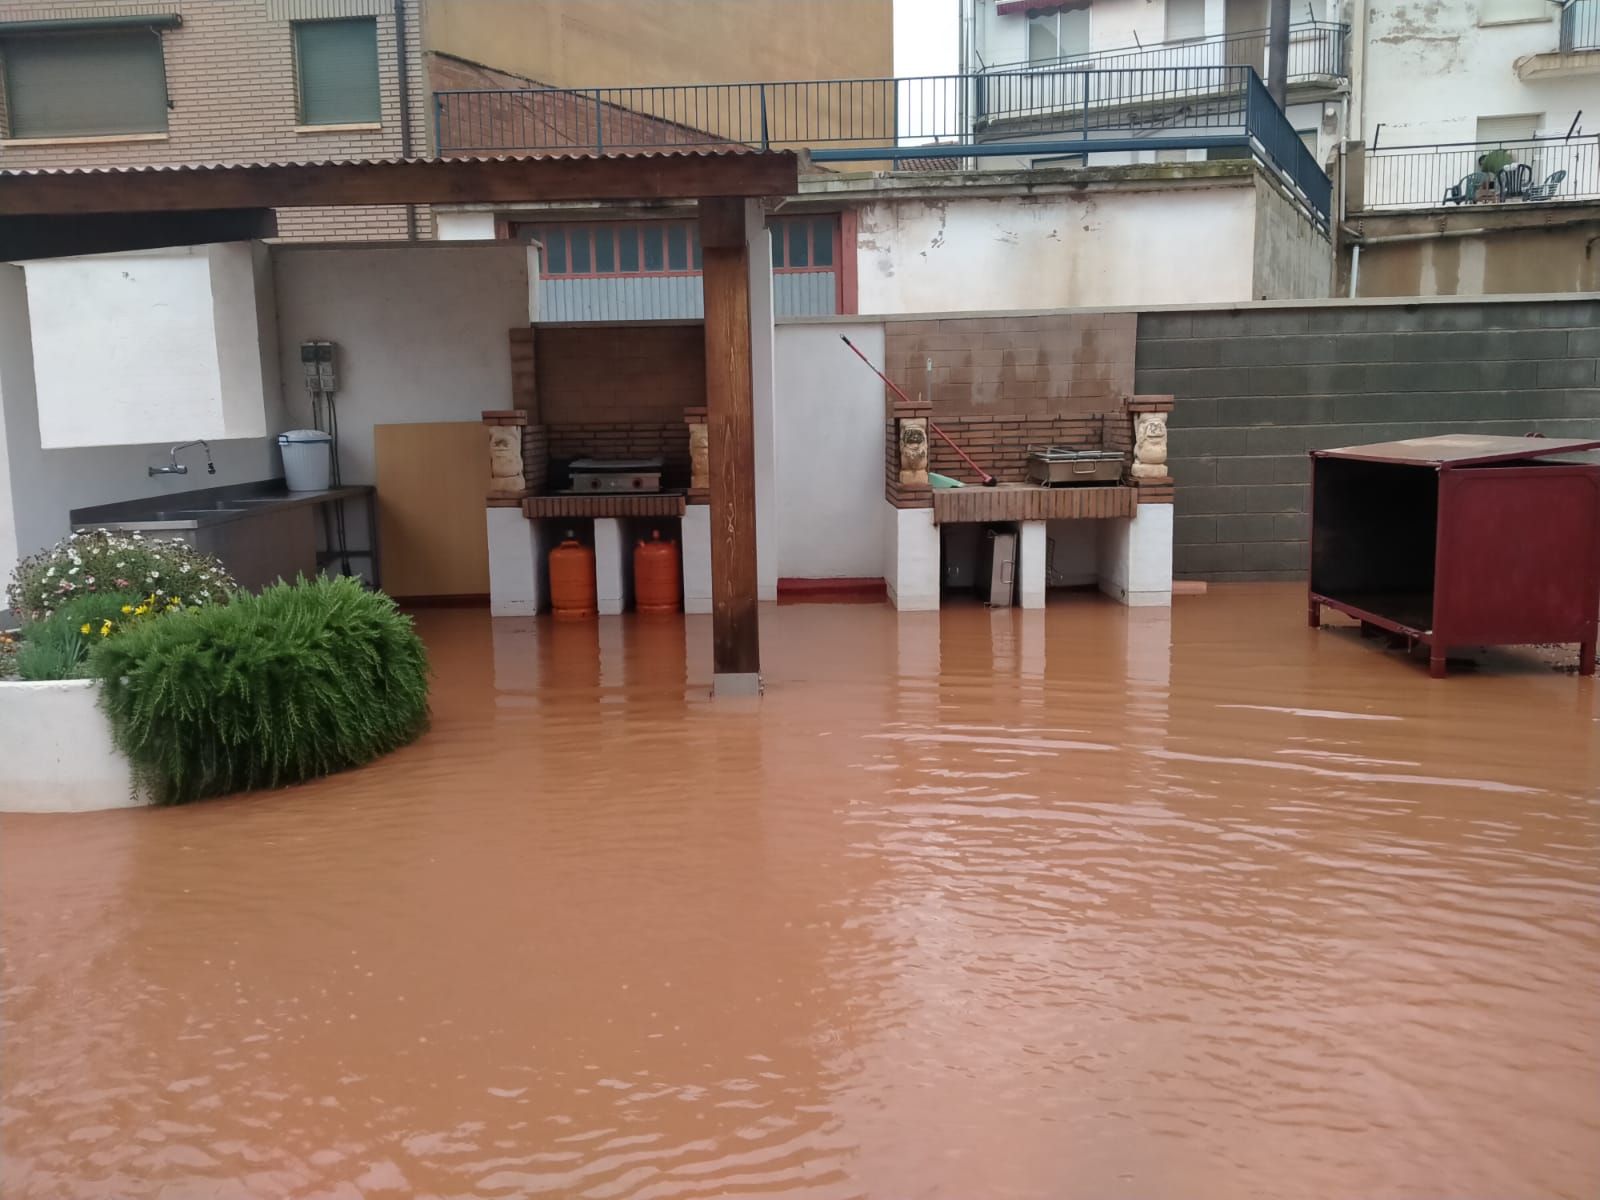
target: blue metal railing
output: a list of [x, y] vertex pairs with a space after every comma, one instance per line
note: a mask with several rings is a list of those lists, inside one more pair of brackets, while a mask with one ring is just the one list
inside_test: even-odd
[[437, 144], [442, 154], [577, 151], [594, 153], [726, 147], [807, 148], [818, 162], [1125, 153], [1165, 149], [1236, 149], [1259, 157], [1325, 224], [1329, 217], [1330, 182], [1249, 66], [1192, 66], [1105, 70], [1070, 67], [938, 76], [619, 88], [444, 91], [434, 93]]
[[1566, 0], [1561, 10], [1559, 44], [1561, 52], [1566, 53], [1600, 50], [1600, 0]]
[[[1021, 70], [1046, 70], [1062, 68], [1114, 70], [1174, 67], [1248, 66], [1266, 78], [1269, 30], [1260, 29], [1181, 40], [1095, 50], [1043, 62], [1030, 61], [990, 64], [984, 70], [1011, 73]], [[1287, 76], [1289, 85], [1331, 85], [1347, 78], [1346, 48], [1350, 26], [1341, 23], [1313, 21], [1291, 24]], [[1577, 0], [1593, 4], [1597, 0]]]

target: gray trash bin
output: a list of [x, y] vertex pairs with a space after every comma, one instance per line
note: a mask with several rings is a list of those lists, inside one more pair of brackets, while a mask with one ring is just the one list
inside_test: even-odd
[[278, 436], [287, 487], [291, 491], [316, 491], [329, 489], [331, 481], [331, 435], [317, 430], [303, 429], [287, 431]]

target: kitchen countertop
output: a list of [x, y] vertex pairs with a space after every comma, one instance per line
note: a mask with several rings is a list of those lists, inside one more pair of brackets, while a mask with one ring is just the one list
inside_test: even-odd
[[316, 491], [289, 491], [281, 478], [177, 493], [72, 510], [69, 518], [74, 529], [130, 529], [187, 530], [213, 526], [272, 511], [372, 496], [373, 485], [347, 485]]

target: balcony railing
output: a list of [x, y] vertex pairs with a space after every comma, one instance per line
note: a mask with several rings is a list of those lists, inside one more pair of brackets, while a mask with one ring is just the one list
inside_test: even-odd
[[597, 153], [722, 147], [807, 148], [819, 162], [1116, 154], [1167, 149], [1233, 149], [1258, 158], [1296, 192], [1321, 223], [1328, 220], [1330, 186], [1326, 177], [1251, 67], [1148, 67], [1129, 70], [1041, 69], [968, 75], [628, 88], [447, 91], [434, 93], [437, 144], [443, 154], [580, 151]]
[[[1249, 67], [1266, 80], [1269, 30], [1262, 29], [1145, 45], [1093, 51], [1044, 62], [1019, 62], [989, 66], [984, 73], [1012, 74], [1033, 70], [1058, 70], [1062, 68], [1114, 70], [1236, 66]], [[1330, 85], [1347, 78], [1346, 51], [1349, 25], [1330, 22], [1306, 22], [1290, 26], [1287, 80], [1289, 85], [1316, 84]], [[1600, 0], [1574, 0], [1581, 4], [1598, 4]]]
[[1600, 199], [1600, 134], [1568, 138], [1531, 139], [1445, 145], [1385, 147], [1365, 154], [1363, 195], [1366, 209], [1392, 209], [1492, 203], [1506, 205], [1533, 202]]
[[1600, 50], [1600, 0], [1566, 0], [1561, 10], [1559, 43], [1561, 52], [1566, 53]]

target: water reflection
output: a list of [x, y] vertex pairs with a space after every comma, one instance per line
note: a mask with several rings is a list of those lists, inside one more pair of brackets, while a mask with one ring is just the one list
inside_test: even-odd
[[709, 702], [709, 621], [696, 617], [564, 624], [441, 611], [422, 614], [438, 675], [434, 732], [366, 772], [282, 793], [171, 811], [0, 820], [5, 1196], [584, 1196], [1592, 1196], [1600, 1179], [1597, 813], [1600, 731], [1593, 684], [1519, 662], [1438, 683], [1348, 636], [1305, 630], [1294, 591], [1264, 587], [1216, 592], [1165, 612], [1073, 598], [1042, 613], [795, 606], [764, 613], [767, 696], [744, 705]]

